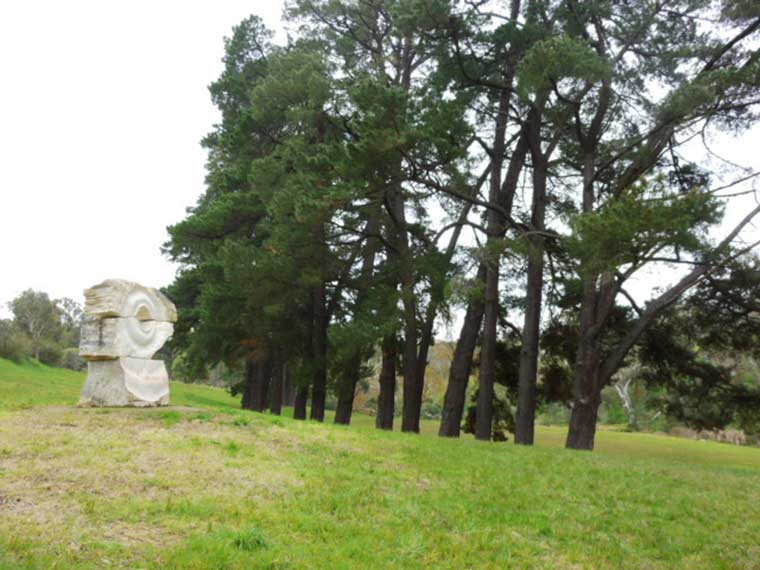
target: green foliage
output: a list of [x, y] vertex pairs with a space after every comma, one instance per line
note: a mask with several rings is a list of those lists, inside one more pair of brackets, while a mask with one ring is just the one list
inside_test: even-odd
[[520, 62], [518, 70], [518, 84], [522, 96], [527, 98], [529, 94], [536, 94], [549, 90], [555, 85], [566, 79], [585, 80], [593, 83], [608, 78], [612, 72], [609, 62], [602, 58], [588, 43], [568, 35], [559, 35], [538, 41], [528, 49]]
[[717, 200], [710, 194], [696, 187], [685, 193], [673, 192], [658, 179], [648, 183], [637, 184], [618, 197], [593, 212], [575, 215], [569, 220], [573, 234], [566, 240], [568, 252], [579, 261], [581, 274], [592, 274], [604, 271], [614, 271], [625, 265], [641, 265], [667, 247], [697, 253], [704, 250], [707, 228], [721, 220], [722, 210]]
[[[504, 442], [508, 441], [508, 433], [513, 433], [515, 428], [515, 420], [511, 405], [505, 396], [495, 391], [493, 401], [493, 414], [491, 434], [491, 440], [497, 442]], [[477, 389], [471, 394], [470, 403], [466, 409], [461, 428], [464, 433], [474, 434], [476, 430], [477, 414], [477, 405], [479, 390]]]
[[18, 363], [31, 355], [32, 351], [31, 341], [18, 329], [13, 321], [5, 319], [0, 319], [0, 358], [8, 359]]
[[642, 358], [647, 370], [645, 377], [650, 386], [662, 386], [657, 399], [663, 410], [671, 417], [699, 430], [717, 430], [733, 425], [755, 434], [760, 421], [760, 372], [756, 364], [759, 358], [760, 325], [755, 316], [757, 295], [760, 291], [760, 261], [753, 257], [738, 258], [703, 281], [683, 303], [674, 307], [644, 338]]
[[32, 345], [32, 350], [34, 358], [40, 358], [44, 355], [45, 361], [49, 363], [55, 363], [60, 356], [53, 344], [58, 342], [62, 333], [61, 312], [55, 302], [51, 301], [47, 294], [43, 292], [39, 292], [27, 289], [8, 304], [13, 313], [15, 326], [28, 337]]

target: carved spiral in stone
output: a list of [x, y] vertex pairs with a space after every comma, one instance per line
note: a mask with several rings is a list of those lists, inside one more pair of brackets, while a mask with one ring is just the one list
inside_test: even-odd
[[86, 302], [85, 309], [88, 320], [83, 327], [80, 353], [84, 358], [96, 360], [123, 357], [151, 358], [173, 333], [172, 321], [176, 320], [176, 310], [171, 302], [157, 290], [124, 280], [109, 280], [85, 291]]

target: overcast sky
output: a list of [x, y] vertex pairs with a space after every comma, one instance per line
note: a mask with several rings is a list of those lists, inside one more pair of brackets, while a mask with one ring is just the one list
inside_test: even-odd
[[[54, 298], [67, 296], [82, 302], [82, 290], [107, 278], [120, 277], [159, 287], [170, 283], [177, 268], [161, 255], [160, 246], [167, 240], [166, 226], [181, 220], [187, 207], [193, 205], [203, 188], [205, 154], [198, 143], [219, 117], [208, 96], [207, 85], [220, 74], [224, 39], [234, 25], [253, 12], [261, 16], [269, 27], [283, 35], [280, 20], [282, 1], [130, 1], [26, 1], [0, 2], [0, 295], [0, 316], [7, 316], [6, 303], [27, 288], [46, 291]], [[724, 135], [712, 144], [719, 154], [747, 166], [759, 167], [760, 135], [757, 130], [736, 140]], [[657, 269], [634, 284], [642, 301], [651, 287], [669, 281]], [[755, 201], [747, 197], [728, 212], [727, 222], [736, 221]]]
[[186, 207], [193, 205], [203, 189], [205, 154], [198, 142], [219, 119], [206, 88], [222, 71], [223, 39], [235, 24], [252, 13], [260, 15], [270, 28], [280, 28], [281, 1], [130, 1], [26, 1], [0, 2], [0, 292], [0, 316], [7, 316], [6, 303], [27, 287], [45, 291], [55, 298], [67, 296], [81, 302], [83, 289], [113, 276], [159, 287], [171, 282], [176, 268], [162, 256], [159, 247], [167, 239], [166, 226], [181, 220]]

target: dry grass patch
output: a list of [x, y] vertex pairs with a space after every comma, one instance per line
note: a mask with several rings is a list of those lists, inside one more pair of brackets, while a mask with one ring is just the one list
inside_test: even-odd
[[[168, 410], [91, 410], [67, 407], [48, 407], [43, 410], [26, 410], [0, 418], [0, 536], [36, 536], [41, 549], [46, 544], [64, 545], [67, 554], [75, 558], [85, 550], [82, 543], [113, 543], [137, 557], [170, 546], [196, 530], [228, 517], [236, 502], [261, 504], [284, 497], [302, 482], [282, 461], [282, 453], [291, 444], [281, 431], [260, 421], [240, 428], [224, 417], [219, 421], [211, 414], [187, 407]], [[199, 422], [197, 414], [205, 414]]]

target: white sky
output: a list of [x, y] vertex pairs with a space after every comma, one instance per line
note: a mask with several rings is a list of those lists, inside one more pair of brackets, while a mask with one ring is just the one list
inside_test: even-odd
[[[269, 27], [283, 35], [280, 19], [282, 0], [264, 2], [233, 0], [210, 2], [166, 0], [128, 2], [30, 0], [0, 3], [0, 299], [0, 317], [9, 316], [5, 304], [26, 288], [46, 291], [53, 299], [66, 296], [82, 302], [82, 290], [107, 278], [120, 277], [159, 287], [170, 283], [177, 268], [161, 255], [159, 246], [167, 240], [166, 226], [178, 222], [203, 190], [205, 153], [198, 143], [219, 118], [206, 89], [222, 70], [223, 40], [234, 25], [253, 12], [261, 16]], [[723, 135], [713, 146], [720, 154], [746, 166], [760, 167], [760, 130], [735, 140]], [[632, 285], [632, 292], [643, 301], [652, 287], [674, 280], [675, 273], [664, 278], [659, 267]], [[727, 223], [736, 222], [755, 201], [748, 198], [728, 211]], [[458, 324], [444, 334], [457, 335]]]
[[129, 2], [68, 0], [0, 2], [0, 289], [0, 316], [9, 316], [5, 304], [26, 288], [46, 291], [54, 298], [67, 296], [81, 302], [83, 289], [111, 277], [120, 277], [159, 287], [172, 281], [176, 267], [161, 256], [160, 247], [167, 237], [166, 226], [183, 219], [185, 208], [194, 204], [204, 187], [205, 154], [198, 142], [219, 119], [206, 88], [222, 71], [223, 39], [238, 22], [252, 13], [260, 15], [269, 28], [280, 28], [281, 0], [161, 1], [136, 0]]

